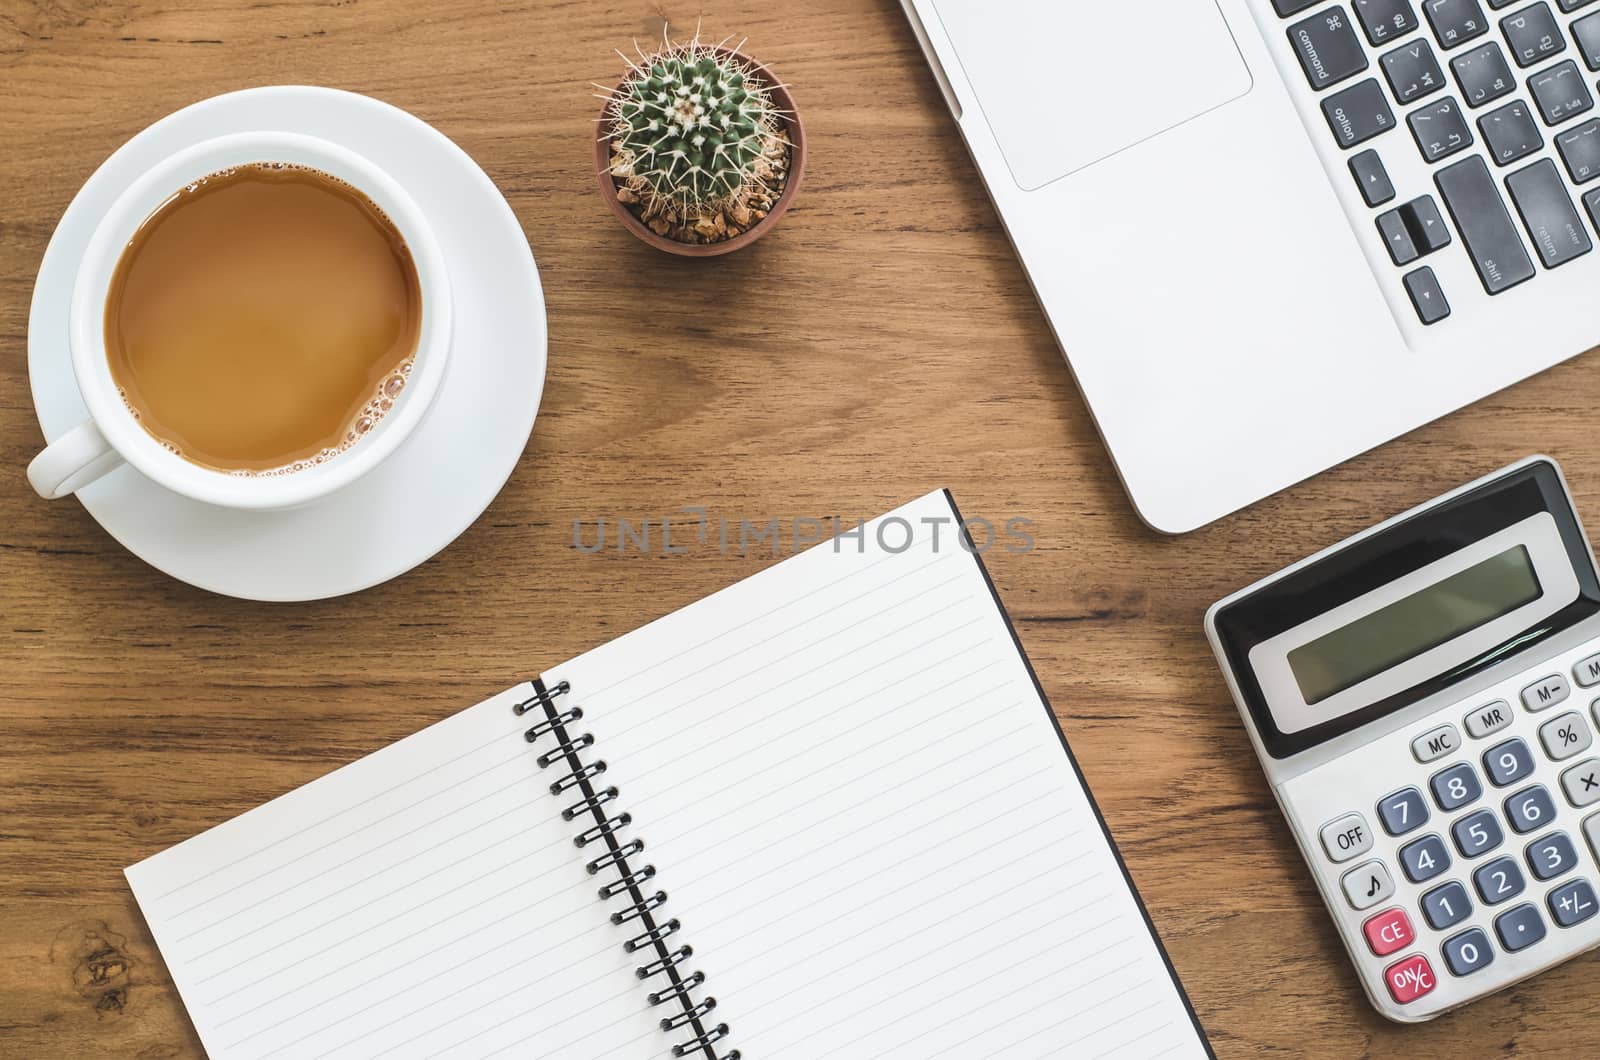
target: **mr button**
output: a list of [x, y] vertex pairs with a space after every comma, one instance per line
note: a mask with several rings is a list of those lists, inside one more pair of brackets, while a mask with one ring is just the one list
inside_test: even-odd
[[1373, 846], [1373, 838], [1362, 815], [1358, 813], [1349, 813], [1324, 826], [1320, 833], [1322, 843], [1329, 857], [1335, 862], [1343, 862], [1367, 852]]

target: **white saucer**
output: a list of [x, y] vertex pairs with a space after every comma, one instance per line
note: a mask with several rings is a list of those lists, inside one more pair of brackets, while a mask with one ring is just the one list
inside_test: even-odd
[[246, 512], [214, 507], [171, 493], [125, 465], [77, 494], [86, 509], [121, 545], [166, 574], [217, 593], [256, 600], [309, 600], [358, 591], [402, 574], [452, 542], [487, 508], [511, 474], [529, 438], [545, 382], [547, 333], [542, 292], [534, 261], [519, 222], [493, 183], [465, 152], [436, 130], [404, 111], [361, 95], [315, 87], [267, 87], [214, 97], [178, 111], [144, 130], [115, 152], [88, 180], [66, 211], [47, 248], [36, 283], [29, 324], [29, 374], [36, 410], [46, 439], [54, 439], [86, 418], [67, 350], [68, 305], [79, 258], [98, 219], [130, 179], [150, 163], [199, 140], [239, 131], [291, 129], [343, 144], [388, 170], [428, 215], [446, 255], [454, 294], [455, 326], [450, 368], [428, 416], [399, 450], [370, 474], [317, 504], [286, 511]]

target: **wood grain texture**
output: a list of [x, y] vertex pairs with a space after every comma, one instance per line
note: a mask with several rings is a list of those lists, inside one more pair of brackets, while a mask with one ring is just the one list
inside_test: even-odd
[[[1582, 357], [1186, 538], [1158, 537], [1134, 518], [894, 0], [650, 4], [639, 0], [280, 0], [259, 4], [215, 0], [2, 0], [0, 13], [0, 465], [0, 774], [0, 1055], [7, 1057], [192, 1056], [201, 1052], [120, 869], [555, 663], [774, 562], [692, 543], [686, 556], [578, 552], [573, 519], [662, 517], [694, 504], [735, 519], [872, 514], [946, 484], [968, 514], [1034, 520], [1035, 552], [990, 555], [991, 571], [1220, 1055], [1600, 1055], [1589, 957], [1422, 1028], [1388, 1026], [1367, 1007], [1265, 785], [1199, 628], [1204, 607], [1225, 593], [1387, 515], [1536, 449], [1563, 460], [1590, 526], [1600, 526], [1600, 454], [1592, 440], [1600, 358]], [[25, 374], [29, 293], [51, 229], [82, 180], [129, 135], [172, 109], [225, 90], [274, 83], [320, 83], [373, 94], [429, 120], [477, 158], [511, 201], [539, 260], [550, 313], [549, 383], [532, 441], [500, 499], [453, 547], [403, 578], [351, 598], [269, 607], [217, 597], [170, 580], [121, 550], [76, 503], [36, 500], [21, 471], [41, 443]], [[620, 73], [613, 47], [703, 18], [707, 35], [739, 34], [793, 86], [812, 140], [806, 187], [777, 232], [748, 251], [714, 262], [672, 260], [638, 245], [610, 217], [592, 185], [590, 84]]]

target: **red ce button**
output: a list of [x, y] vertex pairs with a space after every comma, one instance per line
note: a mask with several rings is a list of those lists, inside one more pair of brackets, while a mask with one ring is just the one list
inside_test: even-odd
[[1413, 927], [1403, 909], [1395, 908], [1377, 914], [1364, 922], [1364, 934], [1373, 953], [1378, 956], [1385, 956], [1411, 945], [1415, 939]]

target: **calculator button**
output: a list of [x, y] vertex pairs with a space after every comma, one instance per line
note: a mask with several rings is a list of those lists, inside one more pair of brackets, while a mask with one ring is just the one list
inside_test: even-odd
[[1366, 909], [1390, 897], [1394, 892], [1394, 882], [1386, 866], [1380, 861], [1370, 861], [1354, 868], [1343, 876], [1341, 882], [1348, 901], [1357, 910]]
[[1546, 825], [1554, 819], [1555, 809], [1549, 791], [1541, 785], [1535, 785], [1511, 795], [1504, 803], [1505, 814], [1513, 829], [1519, 834], [1526, 834]]
[[1570, 687], [1564, 677], [1558, 674], [1553, 674], [1522, 690], [1521, 697], [1523, 704], [1529, 711], [1536, 712], [1558, 704], [1569, 697]]
[[1503, 947], [1509, 952], [1515, 952], [1537, 943], [1546, 936], [1546, 927], [1536, 907], [1524, 902], [1495, 918], [1494, 927]]
[[1482, 738], [1509, 725], [1512, 718], [1511, 708], [1503, 699], [1477, 708], [1463, 719], [1469, 735], [1474, 738]]
[[1430, 815], [1428, 808], [1420, 791], [1414, 787], [1409, 787], [1386, 797], [1377, 804], [1377, 811], [1384, 829], [1390, 836], [1400, 836], [1412, 831], [1426, 823]]
[[1567, 872], [1577, 865], [1577, 857], [1572, 841], [1566, 833], [1557, 831], [1539, 838], [1528, 845], [1524, 854], [1536, 879], [1543, 881], [1550, 880]]
[[1438, 834], [1429, 834], [1400, 848], [1399, 855], [1405, 875], [1414, 883], [1420, 883], [1434, 878], [1448, 870], [1450, 863], [1450, 857], [1444, 842]]
[[1559, 761], [1581, 753], [1590, 747], [1592, 739], [1589, 727], [1581, 715], [1575, 712], [1568, 712], [1544, 723], [1539, 729], [1539, 738], [1548, 756]]
[[1446, 723], [1424, 733], [1413, 740], [1411, 746], [1412, 753], [1418, 761], [1424, 763], [1432, 761], [1458, 750], [1461, 745], [1459, 732], [1454, 725]]
[[1584, 820], [1583, 827], [1586, 839], [1593, 855], [1600, 861], [1600, 814], [1594, 814]]
[[1464, 977], [1487, 966], [1493, 961], [1493, 948], [1485, 932], [1478, 928], [1473, 928], [1447, 939], [1441, 949], [1449, 970], [1457, 977]]
[[1492, 783], [1498, 787], [1505, 787], [1530, 775], [1534, 766], [1532, 753], [1526, 742], [1519, 738], [1512, 738], [1494, 746], [1483, 755], [1484, 766]]
[[1459, 881], [1451, 881], [1425, 893], [1420, 900], [1424, 918], [1434, 930], [1444, 930], [1462, 921], [1471, 913], [1472, 905], [1465, 888]]
[[1486, 904], [1493, 905], [1508, 900], [1525, 890], [1525, 879], [1517, 863], [1508, 857], [1501, 857], [1482, 866], [1473, 873], [1474, 884], [1481, 898]]
[[1429, 781], [1435, 800], [1443, 811], [1450, 811], [1476, 800], [1482, 793], [1481, 785], [1469, 763], [1458, 763], [1434, 775]]
[[1600, 759], [1590, 758], [1570, 767], [1561, 774], [1561, 783], [1567, 799], [1574, 807], [1583, 807], [1600, 800]]
[[1375, 915], [1364, 922], [1363, 930], [1370, 949], [1377, 956], [1386, 956], [1410, 945], [1415, 941], [1415, 933], [1408, 917], [1403, 909], [1395, 908]]
[[1373, 838], [1363, 816], [1358, 813], [1349, 813], [1321, 828], [1321, 840], [1328, 855], [1335, 863], [1345, 861], [1371, 850]]
[[[1600, 652], [1587, 657], [1574, 665], [1573, 672], [1574, 678], [1581, 687], [1590, 687], [1600, 683]], [[1596, 19], [1600, 21], [1600, 13], [1596, 13]]]
[[1451, 830], [1456, 845], [1463, 857], [1472, 858], [1483, 854], [1499, 846], [1504, 841], [1504, 834], [1495, 816], [1490, 811], [1482, 810], [1467, 816], [1455, 822]]
[[1437, 985], [1432, 968], [1424, 955], [1413, 954], [1389, 966], [1384, 973], [1385, 982], [1394, 1000], [1400, 1004], [1407, 1004], [1431, 992]]
[[1593, 887], [1588, 880], [1579, 878], [1552, 890], [1547, 897], [1547, 903], [1553, 918], [1558, 925], [1564, 928], [1573, 926], [1594, 916], [1600, 904]]

